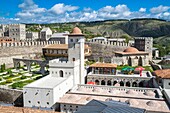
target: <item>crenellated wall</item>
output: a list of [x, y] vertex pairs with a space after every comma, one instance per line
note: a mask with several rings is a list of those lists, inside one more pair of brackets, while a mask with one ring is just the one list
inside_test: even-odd
[[46, 42], [45, 41], [41, 42], [22, 42], [6, 43], [1, 43], [0, 46], [0, 65], [4, 63], [7, 65], [5, 66], [12, 67], [13, 65], [13, 58], [28, 58], [35, 59], [39, 57], [41, 57], [42, 51], [42, 47], [46, 46], [45, 45], [58, 43], [59, 45], [59, 42], [54, 41], [50, 41]]

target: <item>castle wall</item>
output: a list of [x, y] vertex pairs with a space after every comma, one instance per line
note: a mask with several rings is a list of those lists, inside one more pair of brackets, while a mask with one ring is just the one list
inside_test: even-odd
[[42, 47], [44, 47], [44, 46], [49, 44], [60, 43], [58, 42], [50, 41], [52, 42], [22, 42], [6, 43], [0, 43], [0, 64], [1, 66], [4, 62], [7, 65], [12, 66], [13, 62], [13, 58], [35, 58], [37, 55], [42, 54]]
[[129, 44], [125, 44], [125, 43], [121, 45], [114, 43], [110, 43], [101, 41], [98, 41], [94, 42], [86, 42], [86, 44], [87, 44], [91, 47], [92, 55], [88, 58], [92, 60], [98, 61], [103, 60], [100, 62], [111, 62], [111, 59], [114, 55], [114, 51], [122, 51], [130, 46]]

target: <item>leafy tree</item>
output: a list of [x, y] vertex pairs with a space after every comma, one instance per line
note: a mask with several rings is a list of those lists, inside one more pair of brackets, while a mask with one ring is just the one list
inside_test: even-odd
[[131, 37], [126, 34], [123, 35], [119, 38], [124, 38], [126, 43], [128, 43], [131, 38]]

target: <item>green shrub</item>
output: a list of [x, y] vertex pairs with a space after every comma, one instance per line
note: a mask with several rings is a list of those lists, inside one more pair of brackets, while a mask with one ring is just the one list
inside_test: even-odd
[[27, 77], [22, 75], [21, 79], [27, 79], [25, 78]]
[[12, 79], [8, 79], [7, 78], [6, 83], [12, 83], [14, 81]]
[[17, 82], [13, 84], [10, 86], [14, 89], [18, 88], [22, 88], [24, 86], [23, 82]]

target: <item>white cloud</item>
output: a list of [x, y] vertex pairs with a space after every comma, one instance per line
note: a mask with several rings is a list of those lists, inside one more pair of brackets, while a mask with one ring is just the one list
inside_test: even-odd
[[78, 9], [78, 7], [77, 6], [65, 5], [62, 3], [61, 3], [54, 5], [49, 11], [54, 13], [55, 14], [63, 14], [68, 11], [68, 12], [73, 11]]
[[162, 14], [167, 17], [168, 16], [170, 16], [170, 12], [166, 12]]
[[165, 12], [170, 9], [170, 7], [169, 6], [165, 6], [159, 5], [161, 6], [151, 8], [150, 11], [150, 12], [154, 14], [159, 13]]
[[146, 8], [141, 8], [140, 7], [139, 12], [146, 12]]
[[101, 7], [100, 9], [96, 10], [94, 10], [88, 7], [86, 7], [81, 10], [76, 10], [80, 8], [78, 6], [74, 6], [62, 3], [55, 4], [55, 5], [48, 9], [41, 7], [40, 7], [32, 0], [24, 0], [24, 2], [23, 3], [18, 5], [18, 7], [22, 10], [18, 12], [14, 18], [0, 18], [0, 23], [47, 23], [62, 22], [66, 22], [85, 21], [95, 21], [99, 20], [118, 19], [124, 19], [143, 18], [158, 18], [163, 19], [170, 20], [170, 14], [169, 10], [170, 8], [169, 6], [165, 6], [159, 5], [161, 6], [151, 8], [149, 13], [145, 10], [147, 9], [142, 7], [136, 11], [131, 11], [129, 7], [128, 6], [124, 4], [120, 4], [116, 6], [109, 6]]

